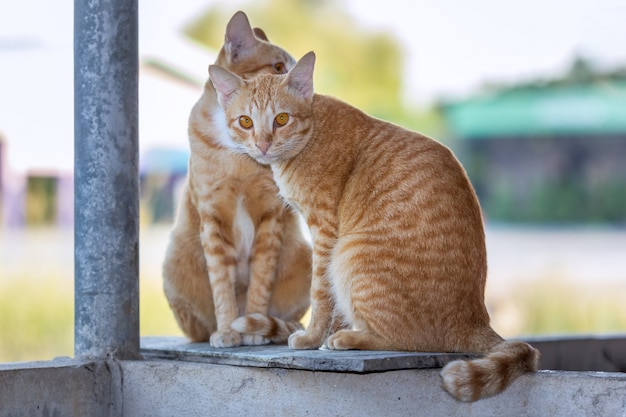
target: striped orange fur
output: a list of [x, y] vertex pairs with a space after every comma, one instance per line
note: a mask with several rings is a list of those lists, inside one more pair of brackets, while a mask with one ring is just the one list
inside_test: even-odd
[[[449, 149], [433, 139], [374, 118], [334, 98], [314, 94], [312, 77], [315, 55], [309, 52], [286, 76], [260, 76], [252, 80], [244, 80], [216, 65], [209, 68], [234, 144], [261, 163], [270, 164], [282, 196], [303, 214], [310, 229], [313, 241], [312, 318], [307, 330], [290, 335], [289, 344], [294, 349], [315, 349], [324, 344], [331, 349], [355, 349], [485, 353], [482, 359], [450, 363], [442, 372], [444, 388], [459, 400], [471, 401], [498, 393], [522, 373], [537, 369], [538, 352], [524, 342], [505, 342], [490, 326], [484, 296], [487, 269], [485, 239], [479, 203], [465, 171]], [[240, 124], [241, 116], [250, 117], [251, 123]]]
[[[265, 334], [239, 325], [236, 331], [230, 326], [237, 317], [248, 314], [262, 315], [270, 321], [285, 322], [294, 329], [310, 305], [309, 294], [311, 275], [311, 248], [302, 234], [297, 214], [280, 199], [270, 168], [231, 148], [223, 121], [223, 112], [217, 104], [214, 86], [208, 80], [203, 94], [192, 110], [189, 121], [189, 138], [191, 151], [187, 181], [184, 188], [163, 266], [164, 291], [179, 326], [191, 341], [210, 341], [211, 345], [219, 347], [266, 343], [270, 341], [286, 343], [288, 334], [281, 333], [280, 337], [271, 332]], [[295, 64], [293, 58], [282, 49], [268, 42], [264, 32], [252, 29], [245, 14], [237, 12], [228, 24], [224, 43], [216, 62], [245, 77], [266, 73], [284, 72]]]

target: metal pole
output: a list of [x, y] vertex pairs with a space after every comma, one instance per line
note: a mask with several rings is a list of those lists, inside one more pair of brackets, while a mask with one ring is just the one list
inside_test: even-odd
[[74, 0], [74, 14], [75, 174], [75, 356], [80, 357], [115, 358], [122, 359], [139, 357], [138, 239], [139, 235], [138, 135], [138, 0]]

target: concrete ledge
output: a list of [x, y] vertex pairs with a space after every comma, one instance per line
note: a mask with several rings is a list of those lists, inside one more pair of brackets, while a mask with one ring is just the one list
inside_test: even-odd
[[84, 361], [63, 358], [52, 361], [4, 364], [0, 364], [0, 417], [28, 416], [32, 417], [71, 416], [88, 416], [92, 417], [119, 415], [121, 408], [121, 388], [119, 382], [119, 367], [113, 362]]
[[155, 359], [143, 361], [124, 361], [120, 363], [123, 373], [123, 415], [136, 417], [195, 416], [205, 415], [224, 416], [361, 416], [558, 416], [621, 416], [626, 414], [626, 375], [614, 373], [590, 373], [543, 371], [520, 378], [501, 395], [473, 403], [460, 403], [444, 392], [440, 385], [439, 371], [435, 369], [394, 371], [362, 374], [306, 371], [271, 368], [242, 367]]
[[419, 369], [386, 371], [367, 373], [337, 372], [322, 372], [280, 368], [234, 366], [173, 360], [153, 359], [133, 361], [99, 361], [59, 359], [55, 361], [0, 365], [0, 417], [31, 416], [37, 417], [64, 416], [190, 417], [195, 416], [302, 416], [306, 415], [355, 416], [564, 416], [626, 416], [626, 373], [544, 371], [524, 376], [516, 381], [501, 395], [473, 403], [461, 403], [446, 394], [441, 387], [438, 369]]
[[526, 339], [532, 346], [540, 350], [541, 354], [540, 367], [544, 369], [556, 370], [587, 371], [626, 372], [626, 335], [605, 335], [603, 336], [576, 336], [546, 337]]
[[[501, 395], [473, 403], [460, 403], [442, 390], [438, 368], [449, 361], [466, 355], [396, 352], [371, 352], [293, 351], [284, 346], [271, 346], [228, 349], [212, 349], [205, 344], [187, 344], [183, 338], [146, 338], [142, 342], [145, 361], [87, 360], [61, 358], [47, 362], [0, 364], [0, 417], [31, 416], [35, 417], [66, 416], [149, 417], [214, 415], [219, 416], [294, 416], [313, 415], [350, 416], [556, 416], [626, 416], [626, 374], [615, 372], [582, 372], [542, 371], [524, 376], [516, 381]], [[590, 366], [623, 369], [624, 343], [623, 337], [530, 340], [541, 350], [548, 363], [586, 368]]]

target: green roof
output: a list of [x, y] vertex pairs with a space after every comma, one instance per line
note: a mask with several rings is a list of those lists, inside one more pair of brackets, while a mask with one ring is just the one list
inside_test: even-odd
[[519, 137], [551, 135], [594, 134], [626, 134], [626, 82], [611, 81], [591, 84], [518, 89], [483, 95], [459, 102], [448, 103], [443, 106], [444, 115], [450, 129], [457, 137], [469, 139], [476, 138]]

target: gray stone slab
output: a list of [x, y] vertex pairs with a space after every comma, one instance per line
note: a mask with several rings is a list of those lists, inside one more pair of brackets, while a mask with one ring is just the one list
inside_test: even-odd
[[294, 350], [284, 345], [248, 346], [232, 348], [213, 348], [208, 343], [188, 343], [186, 339], [179, 337], [146, 337], [141, 339], [141, 352], [144, 357], [240, 366], [295, 369], [303, 370], [360, 373], [380, 372], [407, 369], [424, 369], [439, 368], [454, 360], [472, 358], [477, 356], [469, 354], [380, 351], [345, 351], [319, 350]]

